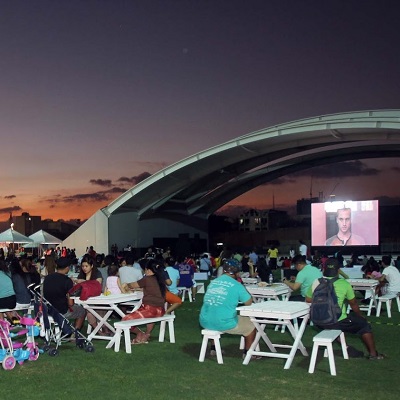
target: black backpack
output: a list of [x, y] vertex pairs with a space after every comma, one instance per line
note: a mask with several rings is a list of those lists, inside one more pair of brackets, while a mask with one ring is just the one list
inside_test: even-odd
[[339, 278], [338, 277], [331, 279], [323, 278], [319, 278], [319, 285], [314, 289], [310, 311], [310, 317], [312, 322], [316, 325], [328, 325], [336, 323], [341, 314], [341, 309], [338, 304], [338, 300], [334, 288], [333, 283]]

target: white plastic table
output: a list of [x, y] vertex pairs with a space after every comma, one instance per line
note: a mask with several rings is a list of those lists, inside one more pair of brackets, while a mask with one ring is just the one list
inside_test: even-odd
[[[255, 339], [247, 353], [247, 354], [242, 364], [247, 365], [253, 355], [260, 356], [282, 358], [287, 359], [283, 369], [289, 369], [292, 363], [297, 350], [300, 350], [304, 356], [308, 356], [307, 351], [301, 340], [309, 318], [309, 304], [302, 302], [270, 301], [265, 301], [260, 303], [254, 303], [249, 306], [242, 306], [237, 308], [241, 315], [245, 316], [249, 316], [257, 331]], [[267, 335], [265, 329], [268, 325], [283, 325], [287, 327], [294, 341], [293, 345], [273, 344]], [[268, 347], [270, 352], [256, 351], [261, 338]], [[298, 318], [303, 318], [300, 327], [294, 326], [293, 323]], [[284, 348], [291, 349], [289, 353], [278, 352], [277, 348]]]
[[[110, 295], [106, 296], [102, 295], [94, 297], [91, 297], [85, 301], [83, 301], [78, 298], [74, 298], [75, 303], [81, 305], [89, 312], [97, 318], [98, 324], [92, 331], [88, 330], [89, 334], [88, 337], [89, 342], [93, 339], [111, 340], [112, 337], [96, 335], [103, 326], [105, 326], [113, 332], [115, 333], [114, 327], [107, 321], [113, 312], [116, 312], [121, 318], [125, 316], [124, 312], [118, 306], [125, 305], [133, 306], [134, 310], [140, 307], [143, 294], [141, 291], [126, 294]], [[96, 311], [103, 310], [107, 312], [102, 316]]]
[[252, 278], [248, 277], [246, 278], [242, 278], [242, 280], [243, 284], [247, 286], [248, 285], [252, 285], [257, 284], [257, 278]]
[[[354, 290], [360, 290], [365, 291], [365, 298], [370, 300], [369, 304], [364, 306], [360, 306], [360, 310], [367, 311], [367, 315], [370, 316], [373, 307], [377, 308], [377, 303], [375, 291], [377, 285], [378, 285], [379, 281], [372, 279], [348, 279], [347, 281], [350, 283]], [[348, 307], [348, 312], [350, 311], [350, 307]]]
[[266, 300], [288, 300], [289, 296], [290, 296], [291, 290], [287, 285], [280, 283], [274, 283], [266, 286], [250, 285], [246, 285], [246, 288], [252, 296], [255, 302], [260, 302]]

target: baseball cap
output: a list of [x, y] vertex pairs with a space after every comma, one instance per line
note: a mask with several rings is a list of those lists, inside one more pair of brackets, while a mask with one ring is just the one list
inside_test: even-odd
[[339, 267], [340, 269], [339, 265], [338, 260], [334, 258], [328, 258], [328, 259], [325, 264], [324, 275], [324, 276], [329, 277], [334, 277], [338, 275]]

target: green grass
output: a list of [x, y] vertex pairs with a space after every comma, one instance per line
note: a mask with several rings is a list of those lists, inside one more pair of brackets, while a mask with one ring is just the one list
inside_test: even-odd
[[[62, 345], [56, 358], [42, 353], [37, 361], [26, 362], [10, 371], [0, 369], [1, 399], [75, 399], [79, 398], [98, 399], [126, 399], [130, 398], [153, 399], [259, 399], [347, 399], [364, 400], [381, 398], [398, 399], [399, 353], [400, 316], [395, 303], [392, 307], [392, 319], [387, 319], [385, 310], [380, 318], [370, 317], [379, 351], [388, 355], [387, 359], [380, 361], [369, 361], [365, 359], [342, 360], [339, 346], [335, 346], [336, 377], [330, 376], [328, 360], [318, 356], [315, 374], [308, 374], [309, 357], [305, 357], [298, 352], [290, 369], [283, 370], [285, 360], [269, 358], [250, 362], [247, 366], [242, 365], [241, 352], [238, 348], [240, 338], [228, 335], [222, 336], [221, 343], [225, 352], [223, 365], [218, 365], [215, 359], [207, 357], [204, 363], [198, 363], [201, 339], [198, 317], [203, 295], [197, 295], [196, 303], [185, 302], [181, 308], [177, 310], [175, 326], [176, 344], [158, 343], [158, 327], [154, 330], [150, 344], [132, 346], [132, 355], [125, 354], [123, 344], [120, 353], [105, 349], [106, 341], [94, 341], [95, 353], [87, 353], [69, 344]], [[282, 334], [268, 327], [268, 333], [274, 343], [291, 343], [288, 332]], [[302, 340], [310, 354], [313, 336], [317, 332], [308, 326]], [[347, 342], [362, 350], [362, 345], [359, 338], [347, 334]]]

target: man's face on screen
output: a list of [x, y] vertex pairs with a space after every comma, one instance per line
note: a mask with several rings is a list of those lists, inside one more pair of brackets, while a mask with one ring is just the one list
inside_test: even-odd
[[346, 234], [350, 232], [351, 224], [351, 210], [349, 209], [344, 209], [342, 210], [338, 210], [337, 221], [339, 232]]

